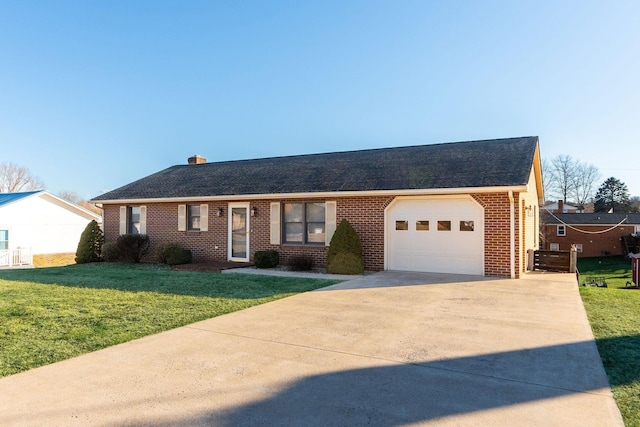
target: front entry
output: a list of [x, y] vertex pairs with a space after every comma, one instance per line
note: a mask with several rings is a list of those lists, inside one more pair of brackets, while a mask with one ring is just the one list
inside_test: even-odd
[[229, 204], [229, 219], [228, 234], [229, 238], [228, 247], [228, 257], [230, 261], [249, 261], [249, 214], [249, 204]]

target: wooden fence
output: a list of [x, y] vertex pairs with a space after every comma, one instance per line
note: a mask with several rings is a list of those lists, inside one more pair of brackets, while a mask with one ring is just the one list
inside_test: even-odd
[[534, 252], [534, 270], [541, 270], [559, 272], [575, 272], [575, 261], [572, 262], [572, 251], [558, 251], [538, 250]]

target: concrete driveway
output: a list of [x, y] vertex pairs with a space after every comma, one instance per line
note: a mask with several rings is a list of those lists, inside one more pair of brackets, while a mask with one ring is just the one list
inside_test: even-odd
[[477, 277], [384, 272], [183, 327], [0, 380], [0, 425], [39, 425], [156, 426], [191, 425], [346, 426], [363, 425], [386, 426], [413, 425], [458, 426], [499, 425], [622, 426], [572, 275], [536, 274], [517, 280], [493, 280]]

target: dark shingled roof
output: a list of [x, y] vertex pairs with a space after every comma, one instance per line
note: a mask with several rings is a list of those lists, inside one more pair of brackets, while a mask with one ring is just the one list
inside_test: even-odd
[[542, 210], [541, 213], [541, 220], [548, 224], [559, 224], [563, 223], [573, 225], [615, 225], [626, 219], [623, 225], [640, 225], [640, 213], [555, 213], [551, 214], [550, 212]]
[[318, 154], [173, 166], [92, 199], [96, 201], [131, 199], [219, 196], [235, 195], [363, 191], [460, 188], [469, 187], [494, 187], [527, 185], [529, 178], [539, 137], [522, 137], [516, 138], [450, 143]]

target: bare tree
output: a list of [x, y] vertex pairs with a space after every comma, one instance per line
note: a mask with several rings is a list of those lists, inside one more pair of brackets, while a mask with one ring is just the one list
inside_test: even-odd
[[576, 170], [571, 191], [572, 197], [578, 205], [581, 212], [583, 212], [587, 203], [593, 196], [595, 188], [594, 189], [595, 184], [600, 178], [599, 170], [595, 166], [584, 163], [579, 163]]
[[31, 174], [29, 170], [12, 162], [0, 162], [0, 193], [6, 193], [35, 190], [44, 188], [43, 182], [37, 177]]
[[551, 193], [556, 195], [566, 203], [571, 191], [573, 181], [578, 162], [568, 155], [560, 155], [546, 163], [545, 177], [547, 181], [547, 188]]
[[580, 210], [584, 210], [584, 206], [593, 196], [595, 183], [600, 178], [600, 174], [598, 170], [595, 166], [585, 163], [580, 162], [567, 155], [560, 155], [550, 161], [543, 160], [543, 179], [546, 193], [552, 195], [566, 203], [570, 199], [579, 205]]
[[68, 201], [68, 202], [76, 204], [81, 201], [81, 198], [78, 193], [70, 191], [62, 191], [58, 196], [62, 199]]

